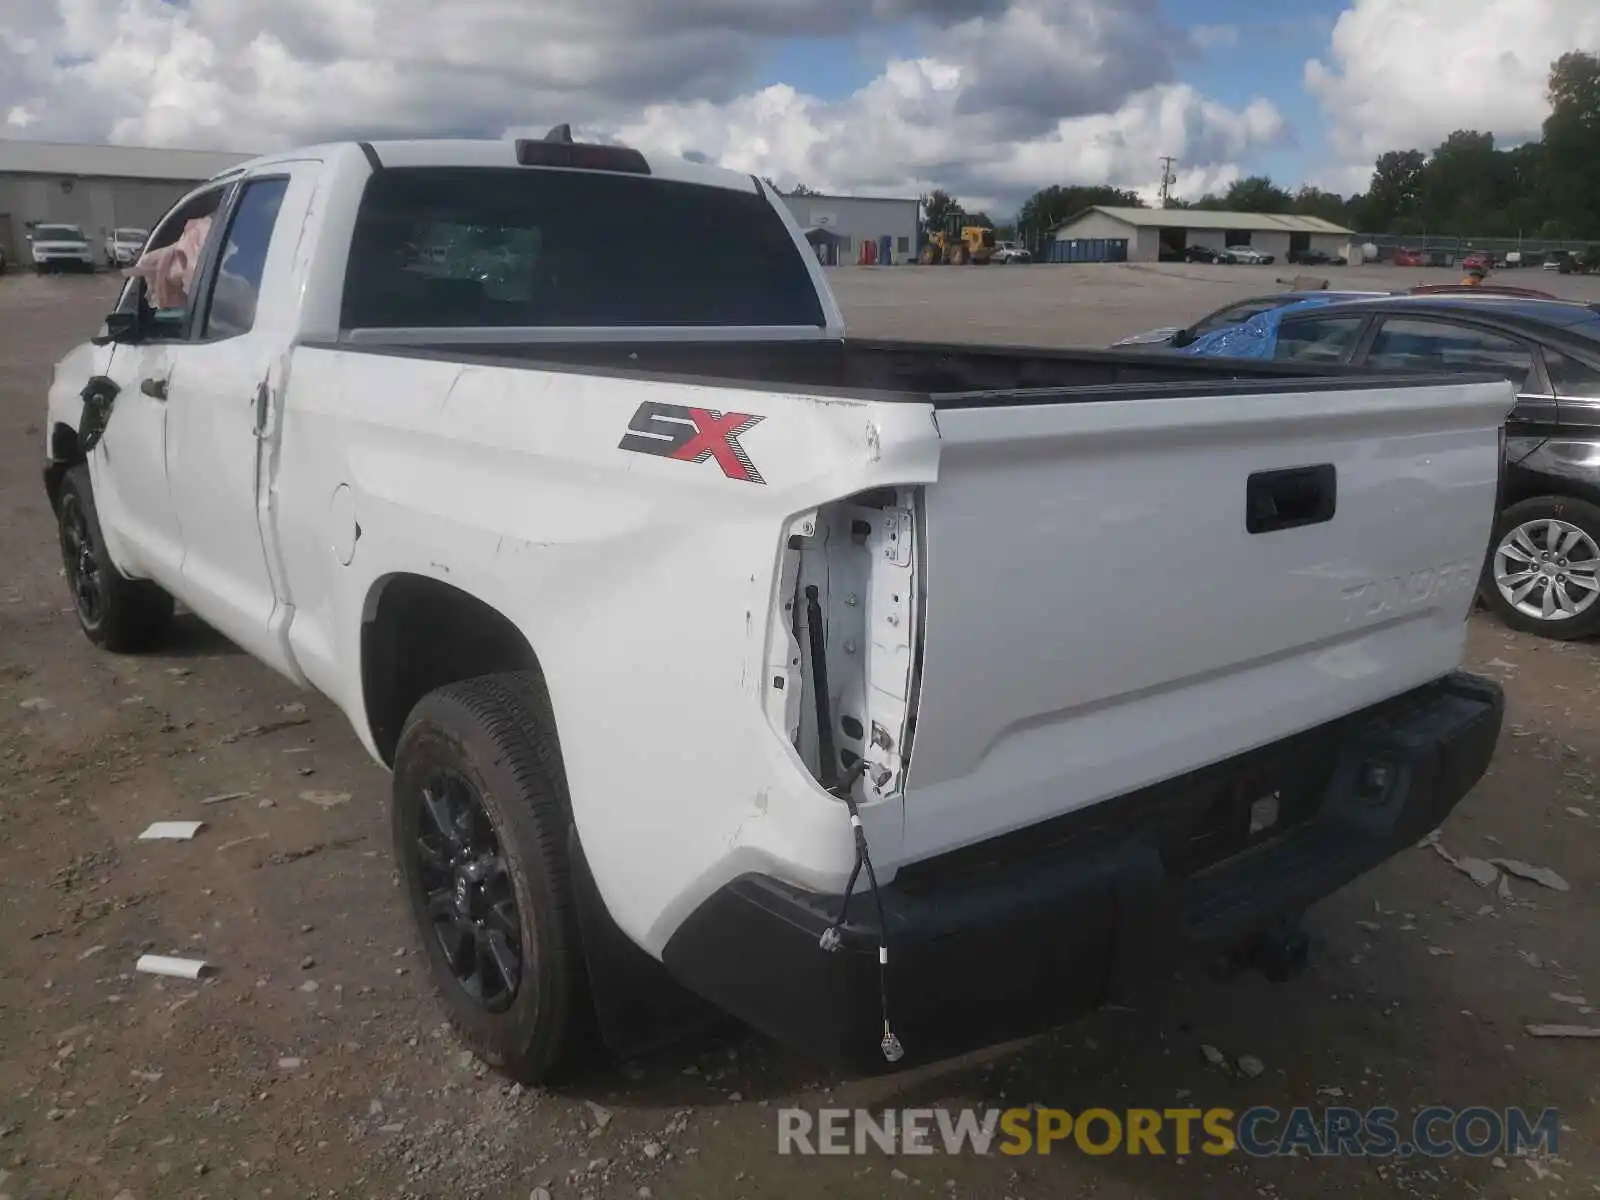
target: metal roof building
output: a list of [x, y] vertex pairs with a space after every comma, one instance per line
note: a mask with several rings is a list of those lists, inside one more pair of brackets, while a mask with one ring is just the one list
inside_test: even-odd
[[1350, 230], [1315, 216], [1198, 210], [1093, 206], [1056, 228], [1053, 261], [1121, 261], [1152, 262], [1181, 259], [1189, 245], [1218, 250], [1243, 245], [1273, 255], [1278, 262], [1288, 261], [1290, 254], [1311, 251], [1338, 257], [1356, 235]]
[[187, 189], [221, 171], [250, 158], [251, 154], [124, 146], [72, 144], [0, 139], [0, 246], [11, 263], [22, 261], [28, 227], [41, 221], [79, 225], [98, 252], [105, 235], [117, 227], [149, 228]]

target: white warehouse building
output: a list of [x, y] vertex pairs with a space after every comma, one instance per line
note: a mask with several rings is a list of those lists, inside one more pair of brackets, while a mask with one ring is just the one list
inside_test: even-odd
[[918, 199], [853, 197], [812, 194], [783, 196], [783, 200], [804, 230], [824, 265], [849, 265], [859, 262], [863, 245], [880, 246], [882, 238], [889, 237], [893, 263], [905, 262], [916, 255], [920, 208]]
[[110, 145], [70, 144], [0, 139], [0, 247], [10, 262], [22, 261], [28, 228], [37, 223], [61, 223], [79, 226], [98, 253], [103, 238], [114, 228], [149, 228], [169, 207], [196, 184], [252, 156], [248, 154]]
[[1277, 262], [1288, 262], [1291, 256], [1313, 251], [1338, 259], [1356, 236], [1352, 231], [1315, 216], [1196, 210], [1094, 206], [1056, 228], [1049, 258], [1055, 262], [1153, 262], [1181, 260], [1191, 245], [1217, 250], [1243, 245], [1274, 257]]

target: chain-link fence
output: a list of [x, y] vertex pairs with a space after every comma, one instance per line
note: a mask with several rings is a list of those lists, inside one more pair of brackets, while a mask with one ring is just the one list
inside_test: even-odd
[[1392, 261], [1397, 250], [1413, 251], [1421, 254], [1431, 266], [1451, 267], [1469, 253], [1476, 252], [1490, 255], [1498, 262], [1506, 261], [1509, 255], [1512, 262], [1536, 263], [1566, 252], [1582, 254], [1590, 249], [1592, 243], [1576, 240], [1556, 240], [1517, 238], [1478, 238], [1433, 234], [1377, 234], [1361, 233], [1352, 238], [1357, 245], [1377, 247], [1377, 262]]

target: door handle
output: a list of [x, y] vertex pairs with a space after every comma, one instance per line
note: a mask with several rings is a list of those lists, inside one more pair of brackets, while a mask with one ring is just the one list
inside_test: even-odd
[[1248, 477], [1246, 497], [1246, 529], [1253, 535], [1327, 522], [1333, 518], [1336, 509], [1337, 487], [1336, 469], [1332, 463], [1254, 473]]
[[165, 401], [168, 396], [168, 381], [164, 378], [146, 378], [140, 383], [141, 390], [144, 394], [160, 401]]

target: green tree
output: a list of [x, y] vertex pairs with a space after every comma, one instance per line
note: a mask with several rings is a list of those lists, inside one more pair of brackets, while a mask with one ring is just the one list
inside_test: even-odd
[[1575, 231], [1578, 237], [1600, 237], [1600, 55], [1575, 50], [1562, 55], [1551, 67], [1548, 90], [1551, 112], [1543, 126], [1543, 144], [1550, 211], [1549, 216]]
[[1421, 151], [1413, 149], [1404, 151], [1388, 151], [1377, 159], [1367, 194], [1374, 231], [1387, 231], [1398, 218], [1414, 216], [1419, 210], [1423, 171], [1428, 160]]
[[1236, 181], [1229, 186], [1221, 201], [1223, 210], [1258, 213], [1285, 213], [1290, 211], [1294, 199], [1288, 192], [1276, 185], [1267, 176], [1251, 176]]
[[1298, 190], [1292, 199], [1290, 211], [1296, 214], [1317, 217], [1338, 225], [1346, 225], [1350, 219], [1349, 203], [1341, 195], [1306, 184]]
[[1016, 225], [1028, 235], [1041, 235], [1057, 227], [1088, 209], [1096, 206], [1119, 207], [1146, 207], [1141, 198], [1133, 192], [1108, 186], [1052, 185], [1036, 192], [1021, 206]]
[[1418, 187], [1420, 212], [1430, 227], [1442, 230], [1471, 231], [1491, 236], [1504, 234], [1504, 206], [1510, 202], [1512, 171], [1506, 156], [1495, 151], [1493, 134], [1466, 130], [1454, 131], [1434, 152], [1422, 170]]
[[922, 215], [922, 228], [925, 233], [948, 231], [958, 218], [962, 210], [960, 204], [948, 193], [939, 188], [919, 198]]

